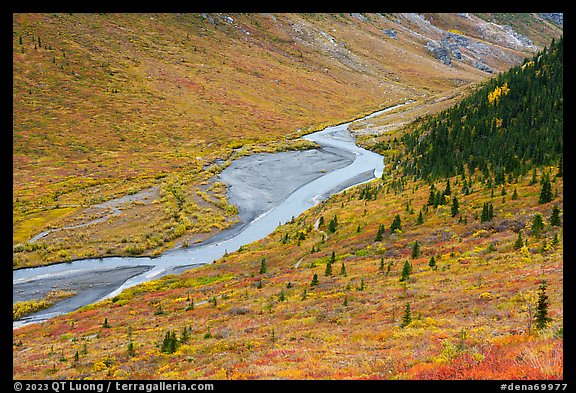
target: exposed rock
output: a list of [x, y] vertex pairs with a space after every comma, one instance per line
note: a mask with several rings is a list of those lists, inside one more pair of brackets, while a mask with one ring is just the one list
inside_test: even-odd
[[436, 59], [442, 62], [446, 65], [450, 65], [451, 64], [451, 60], [449, 50], [444, 47], [440, 46], [436, 46], [436, 45], [433, 41], [429, 41], [426, 45], [426, 49], [432, 53]]
[[460, 60], [462, 59], [462, 55], [459, 49], [457, 48], [455, 48], [450, 51], [455, 59]]
[[503, 25], [503, 28], [511, 35], [515, 38], [521, 43], [526, 46], [533, 46], [533, 41], [531, 40], [527, 37], [521, 34], [514, 31], [512, 27], [508, 25]]
[[216, 21], [211, 15], [206, 13], [202, 13], [201, 16], [203, 19], [207, 20], [210, 24], [215, 25], [216, 25], [217, 22]]
[[466, 37], [462, 36], [462, 35], [451, 32], [448, 32], [445, 38], [446, 41], [459, 46], [468, 47], [470, 44], [470, 40]]
[[458, 46], [468, 47], [469, 43], [468, 39], [457, 34], [452, 33], [448, 33], [446, 37], [440, 41], [440, 46], [450, 51], [453, 58], [460, 60], [462, 59], [462, 54]]
[[350, 15], [354, 18], [362, 21], [366, 21], [368, 20], [365, 16], [360, 13], [351, 13]]
[[388, 36], [394, 39], [398, 38], [397, 37], [397, 32], [395, 30], [391, 29], [387, 29], [382, 31]]
[[493, 71], [490, 67], [483, 63], [479, 61], [475, 61], [473, 64], [475, 65], [473, 66], [480, 70], [489, 73], [493, 73]]
[[539, 15], [546, 19], [547, 19], [560, 26], [563, 26], [563, 13], [540, 13]]

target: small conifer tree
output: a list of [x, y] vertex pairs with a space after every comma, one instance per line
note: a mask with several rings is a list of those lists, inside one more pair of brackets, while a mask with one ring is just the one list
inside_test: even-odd
[[383, 240], [384, 226], [383, 224], [380, 224], [379, 227], [377, 234], [374, 240], [376, 242], [381, 241]]
[[315, 286], [319, 284], [318, 277], [319, 276], [315, 273], [314, 272], [313, 278], [311, 282], [310, 286]]
[[328, 228], [329, 232], [334, 233], [335, 233], [337, 229], [337, 225], [336, 216], [329, 222]]
[[420, 250], [420, 245], [418, 241], [417, 239], [413, 244], [412, 251], [411, 255], [413, 259], [418, 257], [419, 256], [421, 251]]
[[529, 185], [533, 185], [537, 183], [537, 174], [536, 169], [534, 166], [532, 174], [532, 178], [529, 184]]
[[448, 178], [447, 181], [445, 189], [442, 195], [444, 196], [445, 195], [451, 195], [451, 192], [450, 181]]
[[456, 195], [455, 195], [452, 201], [451, 213], [452, 217], [455, 217], [459, 212], [459, 203], [457, 198]]
[[538, 202], [539, 204], [543, 204], [552, 201], [554, 198], [549, 178], [550, 177], [546, 174], [543, 178], [541, 183], [542, 185], [541, 191]]
[[561, 224], [560, 215], [560, 211], [558, 205], [554, 205], [550, 219], [550, 225], [553, 226], [560, 226]]
[[537, 237], [540, 236], [541, 232], [544, 228], [544, 226], [543, 219], [541, 214], [537, 213], [534, 217], [532, 221], [532, 225], [531, 230], [533, 235]]
[[522, 237], [520, 230], [518, 233], [518, 236], [514, 244], [514, 248], [517, 249], [519, 249], [523, 247], [524, 245], [524, 241]]
[[332, 265], [331, 261], [328, 261], [326, 265], [326, 267], [324, 275], [327, 276], [331, 276], [332, 274]]
[[420, 210], [416, 223], [419, 225], [423, 224], [424, 222], [422, 211], [423, 210]]
[[401, 220], [399, 214], [396, 214], [392, 224], [391, 223], [390, 229], [391, 233], [394, 233], [395, 230], [400, 230], [402, 229], [401, 224]]
[[409, 277], [411, 271], [411, 267], [408, 261], [409, 260], [406, 260], [402, 269], [400, 281], [406, 281]]
[[547, 283], [544, 279], [539, 286], [539, 291], [538, 298], [535, 315], [534, 314], [535, 325], [538, 330], [544, 329], [552, 319], [548, 315], [548, 311], [549, 303], [548, 296], [546, 293], [547, 287]]
[[402, 328], [404, 328], [409, 325], [412, 321], [411, 313], [410, 304], [408, 301], [405, 305], [405, 309], [404, 312], [400, 326]]
[[345, 261], [342, 261], [340, 273], [341, 276], [346, 277], [347, 275], [346, 268], [344, 262]]

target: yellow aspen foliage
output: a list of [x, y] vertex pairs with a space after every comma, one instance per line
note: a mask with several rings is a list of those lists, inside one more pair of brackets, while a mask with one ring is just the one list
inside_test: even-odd
[[493, 91], [488, 94], [488, 99], [490, 104], [494, 104], [494, 103], [499, 101], [500, 97], [506, 95], [510, 90], [508, 86], [507, 82], [500, 87], [497, 86]]
[[530, 67], [534, 65], [534, 61], [530, 61], [525, 64], [521, 66], [522, 71], [523, 70], [527, 67]]

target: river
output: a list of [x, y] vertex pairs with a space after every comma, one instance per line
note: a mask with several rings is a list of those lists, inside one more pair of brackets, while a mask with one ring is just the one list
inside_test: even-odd
[[[77, 295], [62, 301], [51, 307], [13, 322], [13, 328], [44, 321], [58, 315], [70, 312], [84, 306], [116, 295], [126, 288], [170, 274], [176, 274], [196, 266], [212, 262], [231, 252], [269, 235], [280, 225], [289, 221], [332, 195], [350, 187], [381, 176], [384, 168], [383, 156], [357, 146], [348, 129], [350, 122], [333, 126], [303, 137], [317, 143], [320, 148], [303, 151], [258, 154], [241, 158], [235, 161], [219, 175], [219, 179], [228, 185], [228, 197], [230, 202], [238, 206], [241, 218], [238, 224], [195, 246], [171, 250], [155, 258], [143, 257], [112, 257], [88, 259], [33, 268], [20, 269], [13, 272], [13, 302], [40, 298], [52, 289], [73, 290]], [[371, 114], [359, 120], [366, 119], [409, 103], [407, 102]], [[246, 176], [247, 171], [251, 171], [250, 176]]]

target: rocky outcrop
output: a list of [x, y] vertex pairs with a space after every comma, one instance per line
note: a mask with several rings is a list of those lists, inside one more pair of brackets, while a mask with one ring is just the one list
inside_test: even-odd
[[384, 34], [385, 34], [391, 38], [396, 39], [397, 39], [397, 32], [395, 30], [391, 29], [385, 29], [387, 30], [383, 30]]
[[516, 32], [511, 26], [507, 25], [503, 25], [502, 27], [513, 37], [517, 40], [523, 45], [529, 47], [534, 45], [533, 41], [531, 40], [527, 37], [521, 34]]
[[563, 13], [540, 13], [539, 15], [546, 19], [551, 21], [556, 24], [560, 26], [563, 26]]
[[473, 65], [478, 69], [485, 72], [489, 73], [493, 73], [493, 71], [490, 67], [483, 63], [479, 61], [474, 61]]
[[448, 49], [442, 46], [437, 46], [433, 41], [429, 41], [426, 45], [426, 49], [432, 53], [436, 59], [440, 61], [446, 65], [450, 65], [451, 64], [451, 60], [450, 53]]

